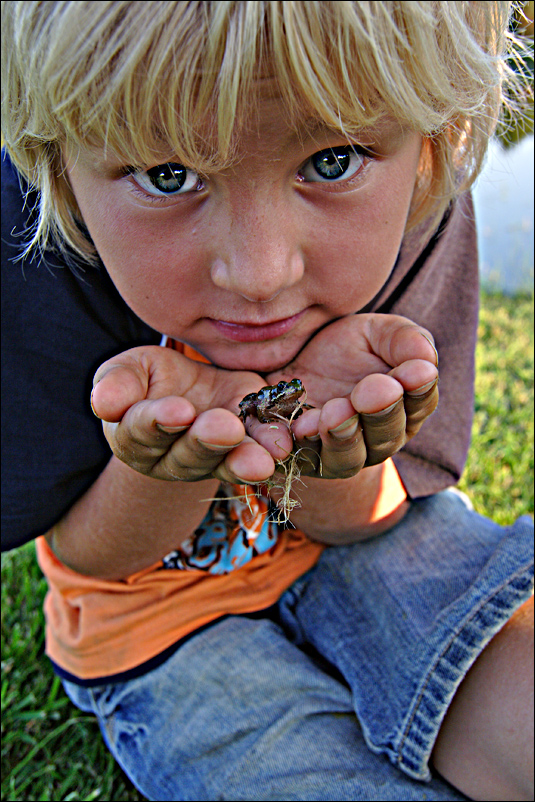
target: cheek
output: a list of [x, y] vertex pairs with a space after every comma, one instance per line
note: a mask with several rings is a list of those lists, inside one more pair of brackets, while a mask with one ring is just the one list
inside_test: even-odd
[[109, 198], [110, 193], [97, 193], [92, 196], [79, 198], [80, 208], [89, 231], [101, 258], [116, 287], [129, 305], [139, 314], [146, 318], [144, 302], [157, 298], [168, 298], [179, 292], [185, 293], [188, 284], [200, 275], [198, 246], [195, 234], [185, 235], [169, 210], [133, 209]]
[[398, 163], [389, 162], [379, 165], [373, 180], [363, 191], [355, 194], [355, 201], [350, 211], [338, 214], [338, 224], [333, 227], [334, 235], [318, 242], [318, 253], [323, 249], [325, 274], [323, 280], [327, 292], [347, 293], [348, 305], [357, 302], [360, 307], [372, 299], [385, 283], [396, 262], [404, 235], [415, 183], [418, 154], [416, 147], [408, 159], [399, 159]]
[[309, 251], [310, 265], [314, 265], [317, 271], [318, 283], [322, 285], [327, 303], [335, 306], [339, 313], [359, 309], [371, 300], [381, 288], [390, 274], [396, 261], [404, 234], [408, 205], [397, 201], [378, 201], [376, 197], [369, 203], [359, 202], [351, 212], [342, 216], [330, 235], [326, 231], [323, 236], [316, 231]]

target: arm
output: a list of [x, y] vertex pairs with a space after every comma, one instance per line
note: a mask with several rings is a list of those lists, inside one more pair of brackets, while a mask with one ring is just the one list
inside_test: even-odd
[[155, 562], [177, 546], [186, 536], [198, 526], [206, 513], [219, 484], [218, 480], [212, 479], [195, 483], [158, 481], [136, 471], [113, 456], [103, 472], [89, 489], [46, 536], [49, 545], [62, 562], [76, 572], [111, 580], [117, 580], [133, 574]]
[[[303, 483], [294, 489], [301, 506], [291, 513], [291, 521], [314, 539], [330, 544], [340, 544], [368, 538], [387, 530], [401, 519], [409, 507], [407, 494], [391, 458], [414, 436], [438, 404], [437, 356], [429, 333], [402, 317], [390, 315], [355, 315], [337, 321], [321, 331], [291, 365], [271, 376], [270, 381], [297, 376], [302, 379], [310, 400], [319, 407], [305, 411], [292, 425], [297, 450], [303, 448], [308, 458], [316, 458], [316, 468], [311, 476], [310, 462], [302, 460]], [[253, 419], [247, 429], [261, 440], [258, 424]], [[272, 491], [277, 501], [282, 492]]]
[[304, 479], [306, 487], [299, 487], [297, 492], [302, 506], [291, 513], [291, 519], [296, 527], [305, 531], [310, 538], [331, 545], [342, 545], [373, 537], [386, 531], [398, 523], [410, 508], [407, 495], [392, 460], [388, 459], [384, 463], [364, 469], [352, 478], [326, 481], [310, 477]]
[[[93, 409], [104, 421], [104, 432], [116, 457], [48, 537], [59, 559], [78, 572], [118, 579], [150, 565], [181, 543], [202, 520], [219, 481], [257, 483], [267, 480], [274, 473], [274, 459], [286, 457], [293, 445], [288, 429], [253, 422], [247, 438], [242, 423], [234, 413], [241, 398], [264, 383], [253, 373], [224, 371], [189, 360], [169, 348], [135, 348], [105, 363], [97, 372], [92, 397]], [[321, 407], [309, 410], [294, 424], [297, 444], [315, 441], [321, 465], [294, 522], [312, 537], [328, 542], [335, 529], [339, 542], [369, 536], [398, 520], [405, 508], [402, 487], [390, 462], [386, 469], [379, 465], [400, 447], [436, 405], [436, 367], [426, 359], [405, 360], [405, 355], [434, 357], [434, 348], [408, 320], [389, 316], [352, 317], [327, 327], [299, 366], [307, 376], [307, 360], [315, 364], [316, 348], [338, 340], [343, 329], [348, 349], [339, 349], [343, 378], [348, 374], [348, 357], [359, 362], [363, 378], [354, 388], [355, 365], [350, 365], [350, 380], [338, 381], [331, 375], [317, 379], [308, 373], [315, 400], [329, 399]], [[353, 419], [356, 409], [360, 414], [356, 430], [331, 431]], [[408, 394], [431, 380], [433, 390], [411, 399]], [[335, 509], [337, 515], [321, 518], [320, 507]], [[376, 354], [385, 349], [394, 369]], [[348, 389], [349, 398], [331, 397]], [[321, 482], [321, 494], [314, 487]]]
[[263, 382], [256, 374], [222, 371], [190, 361], [170, 348], [149, 347], [130, 350], [107, 362], [97, 371], [92, 398], [93, 409], [104, 419], [104, 431], [114, 453], [105, 470], [46, 537], [60, 561], [77, 572], [107, 579], [119, 579], [150, 566], [183, 541], [201, 523], [220, 482], [261, 481], [270, 476], [274, 469], [273, 459], [264, 449], [245, 435], [242, 421], [224, 406], [233, 408], [244, 394], [259, 389]]

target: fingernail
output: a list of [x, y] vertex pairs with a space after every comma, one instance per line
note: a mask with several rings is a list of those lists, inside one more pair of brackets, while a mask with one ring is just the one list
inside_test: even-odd
[[398, 405], [402, 404], [403, 400], [402, 397], [392, 404], [383, 409], [379, 410], [374, 413], [367, 413], [368, 416], [378, 417], [387, 415], [395, 409]]
[[424, 395], [436, 385], [438, 381], [438, 377], [435, 380], [431, 381], [412, 391], [407, 393], [412, 397], [419, 397]]
[[321, 436], [320, 434], [316, 434], [316, 435], [307, 436], [305, 439], [310, 442], [315, 443], [316, 443], [321, 440]]
[[241, 441], [237, 443], [229, 445], [222, 445], [210, 443], [205, 442], [198, 438], [197, 437], [197, 442], [205, 448], [210, 451], [217, 452], [226, 452], [231, 450], [239, 445]]
[[420, 331], [420, 333], [427, 341], [432, 347], [435, 353], [435, 366], [438, 367], [439, 362], [439, 358], [437, 350], [432, 340], [427, 335]]
[[93, 413], [96, 417], [100, 419], [100, 417], [96, 412], [93, 405], [93, 394], [95, 390], [97, 385], [95, 385], [92, 390], [91, 392], [90, 399], [90, 403], [91, 409]]
[[328, 432], [335, 438], [343, 440], [353, 437], [357, 432], [359, 424], [359, 414], [353, 416], [338, 426]]
[[183, 431], [190, 427], [188, 426], [190, 425], [174, 427], [170, 427], [164, 426], [156, 422], [156, 428], [164, 433], [169, 434], [175, 434]]

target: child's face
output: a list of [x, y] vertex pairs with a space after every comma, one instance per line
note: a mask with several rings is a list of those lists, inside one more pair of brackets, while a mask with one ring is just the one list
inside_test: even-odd
[[[194, 347], [219, 366], [267, 373], [289, 362], [317, 330], [332, 320], [359, 310], [376, 295], [391, 272], [401, 244], [416, 179], [422, 138], [389, 120], [363, 134], [358, 144], [369, 148], [375, 156], [349, 151], [343, 138], [323, 128], [303, 127], [296, 131], [286, 125], [278, 100], [265, 98], [255, 124], [242, 132], [238, 165], [203, 180], [181, 167], [154, 169], [158, 165], [146, 165], [151, 173], [124, 174], [124, 165], [93, 150], [65, 155], [69, 179], [90, 235], [115, 285], [132, 310], [150, 326]], [[338, 160], [333, 159], [329, 149], [333, 148]]]

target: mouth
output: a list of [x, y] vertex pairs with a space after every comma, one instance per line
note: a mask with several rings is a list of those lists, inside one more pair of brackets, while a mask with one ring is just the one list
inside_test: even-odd
[[230, 340], [238, 342], [260, 342], [275, 339], [288, 333], [296, 324], [304, 314], [304, 310], [292, 316], [274, 321], [260, 324], [245, 322], [234, 322], [207, 318], [211, 325], [217, 330], [219, 334]]

